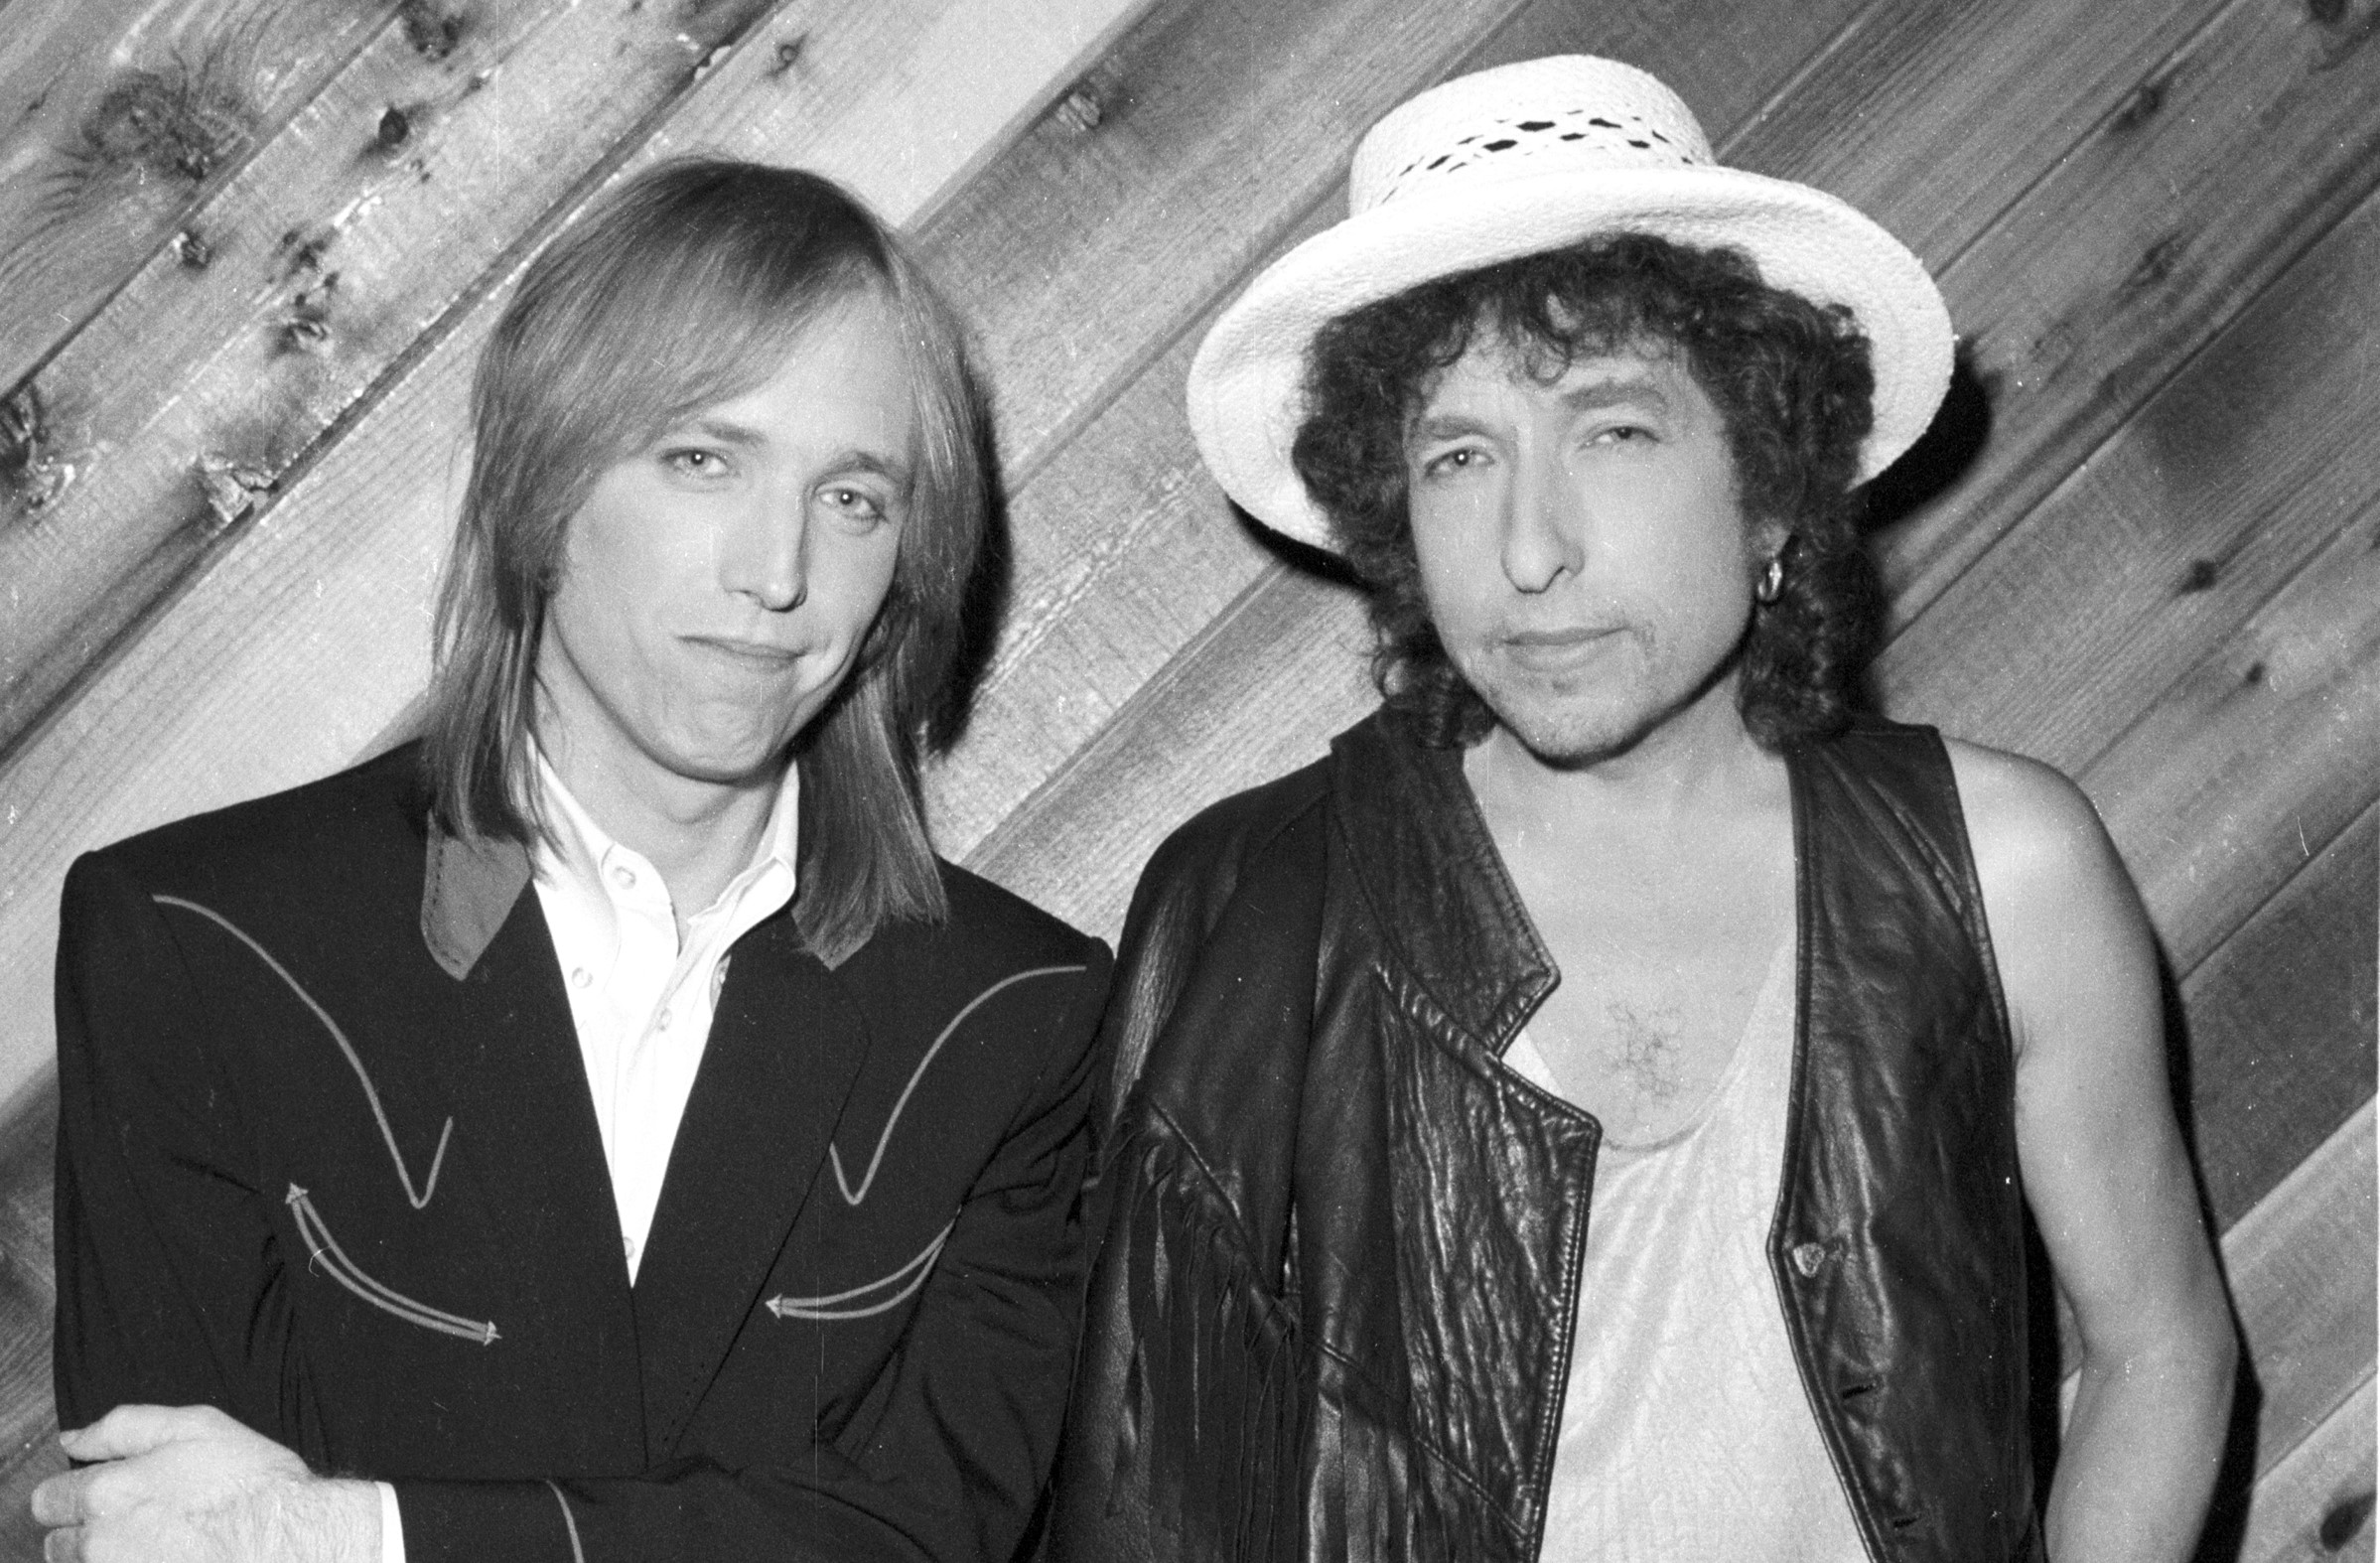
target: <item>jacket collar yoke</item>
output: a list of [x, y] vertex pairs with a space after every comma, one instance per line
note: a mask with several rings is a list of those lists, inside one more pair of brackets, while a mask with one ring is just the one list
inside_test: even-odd
[[459, 981], [467, 977], [497, 934], [531, 877], [530, 851], [519, 843], [490, 838], [449, 834], [433, 816], [428, 827], [421, 931], [430, 954], [449, 975]]
[[1381, 921], [1383, 939], [1399, 951], [1412, 973], [1457, 1025], [1499, 1057], [1560, 977], [1512, 883], [1461, 768], [1461, 752], [1423, 747], [1405, 722], [1382, 709], [1333, 740], [1333, 810], [1345, 835], [1354, 875]]

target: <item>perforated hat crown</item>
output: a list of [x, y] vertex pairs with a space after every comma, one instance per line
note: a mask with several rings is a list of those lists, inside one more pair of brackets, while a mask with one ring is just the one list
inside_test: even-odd
[[1715, 159], [1698, 121], [1680, 98], [1656, 78], [1631, 67], [1589, 57], [1557, 57], [1520, 64], [1459, 79], [1408, 101], [1376, 123], [1359, 144], [1349, 167], [1349, 213], [1359, 214], [1400, 198], [1427, 200], [1434, 191], [1473, 189], [1485, 182], [1569, 171], [1714, 166]]
[[1657, 78], [1616, 61], [1564, 55], [1460, 76], [1420, 95], [1380, 119], [1358, 144], [1349, 172], [1349, 217], [1281, 256], [1219, 318], [1194, 358], [1189, 383], [1189, 416], [1203, 457], [1228, 496], [1266, 524], [1314, 545], [1333, 546], [1329, 524], [1297, 479], [1289, 455], [1303, 412], [1304, 357], [1316, 332], [1332, 318], [1431, 280], [1616, 232], [1647, 232], [1699, 247], [1732, 247], [1750, 255], [1768, 285], [1850, 310], [1871, 345], [1876, 380], [1873, 429], [1862, 448], [1859, 478], [1871, 479], [1924, 432], [1948, 382], [1953, 342], [1946, 310], [1921, 262], [1886, 230], [1839, 199], [1811, 187], [1719, 165], [1693, 112]]

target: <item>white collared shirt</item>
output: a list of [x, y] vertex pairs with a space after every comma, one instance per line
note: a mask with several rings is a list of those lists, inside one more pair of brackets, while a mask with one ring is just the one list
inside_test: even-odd
[[612, 838], [583, 808], [540, 755], [536, 775], [554, 843], [540, 842], [532, 854], [535, 890], [558, 956], [607, 1161], [631, 1284], [636, 1276], [680, 1119], [704, 1052], [731, 944], [747, 930], [790, 902], [796, 884], [797, 777], [789, 766], [754, 857], [710, 906], [688, 918], [682, 945], [668, 890], [647, 858]]
[[[533, 882], [562, 973], [601, 1136], [620, 1224], [628, 1277], [634, 1283], [683, 1111], [704, 1052], [734, 940], [790, 902], [796, 887], [798, 773], [788, 766], [754, 857], [710, 906], [688, 919], [682, 943], [668, 890], [648, 859], [611, 837], [585, 810], [540, 754], [535, 767], [541, 805], [555, 840], [532, 849]], [[400, 1513], [393, 1487], [380, 1482], [382, 1563], [406, 1563]]]

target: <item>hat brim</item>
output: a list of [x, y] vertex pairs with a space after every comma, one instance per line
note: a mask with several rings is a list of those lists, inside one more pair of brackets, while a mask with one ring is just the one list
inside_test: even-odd
[[1202, 456], [1225, 492], [1248, 512], [1285, 534], [1327, 549], [1336, 546], [1326, 517], [1311, 502], [1291, 464], [1290, 450], [1303, 416], [1305, 354], [1317, 331], [1336, 317], [1424, 282], [1613, 232], [1648, 232], [1693, 246], [1738, 248], [1752, 257], [1765, 283], [1824, 304], [1846, 305], [1870, 342], [1876, 382], [1872, 430], [1862, 447], [1859, 480], [1874, 478], [1922, 434], [1941, 400], [1951, 371], [1953, 335], [1940, 293], [1918, 259], [1881, 226], [1839, 199], [1812, 188], [1737, 169], [1670, 168], [1518, 176], [1452, 198], [1388, 202], [1304, 241], [1264, 271], [1219, 319], [1193, 358], [1188, 385], [1189, 419]]

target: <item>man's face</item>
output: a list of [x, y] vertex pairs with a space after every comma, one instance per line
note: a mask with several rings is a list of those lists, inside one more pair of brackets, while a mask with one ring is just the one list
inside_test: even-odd
[[1722, 416], [1677, 355], [1628, 352], [1580, 358], [1550, 384], [1527, 375], [1496, 343], [1471, 349], [1433, 387], [1407, 435], [1411, 522], [1429, 616], [1455, 664], [1509, 734], [1545, 763], [1578, 766], [1624, 752], [1697, 701], [1732, 692], [1731, 671], [1750, 615], [1750, 552]]
[[746, 786], [774, 779], [787, 746], [848, 675], [892, 582], [912, 480], [913, 430], [907, 361], [882, 303], [865, 295], [831, 306], [800, 336], [775, 375], [754, 390], [704, 408], [604, 471], [566, 529], [561, 580], [550, 602], [536, 669], [544, 700], [538, 732], [568, 779], [596, 776], [650, 796], [671, 794], [681, 782]]

